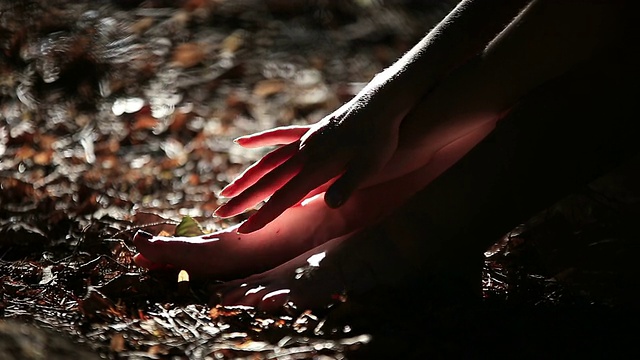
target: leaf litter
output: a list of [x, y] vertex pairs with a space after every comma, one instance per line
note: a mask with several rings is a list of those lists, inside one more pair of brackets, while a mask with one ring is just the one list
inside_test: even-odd
[[[483, 281], [486, 304], [480, 313], [467, 314], [459, 308], [434, 310], [406, 290], [376, 292], [366, 299], [342, 299], [326, 313], [298, 312], [270, 316], [245, 307], [209, 307], [207, 290], [216, 283], [192, 281], [184, 274], [152, 273], [134, 266], [131, 237], [138, 228], [157, 234], [194, 235], [240, 222], [245, 215], [225, 221], [210, 217], [219, 204], [215, 194], [261, 154], [232, 144], [235, 137], [284, 124], [307, 124], [319, 119], [354, 94], [370, 78], [404, 52], [449, 10], [455, 1], [387, 1], [301, 2], [240, 0], [191, 0], [180, 2], [127, 0], [91, 1], [4, 0], [0, 2], [0, 304], [2, 345], [3, 358], [66, 358], [73, 356], [130, 359], [238, 359], [333, 359], [432, 354], [442, 357], [470, 344], [487, 346], [485, 353], [493, 354], [522, 345], [497, 330], [540, 315], [547, 320], [559, 309], [595, 317], [631, 313], [638, 272], [631, 259], [638, 251], [636, 229], [628, 225], [636, 218], [640, 196], [618, 192], [626, 186], [612, 186], [633, 177], [619, 175], [599, 183], [544, 212], [506, 237], [487, 253]], [[534, 334], [543, 326], [538, 322], [522, 335], [533, 344], [549, 340]], [[615, 274], [593, 264], [615, 265]], [[478, 326], [470, 341], [464, 332]], [[634, 167], [622, 174], [638, 173]]]

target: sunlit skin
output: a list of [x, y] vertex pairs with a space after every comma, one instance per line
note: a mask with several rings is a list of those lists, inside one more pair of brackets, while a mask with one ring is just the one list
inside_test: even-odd
[[[404, 271], [417, 268], [430, 269], [429, 262], [440, 263], [461, 253], [442, 250], [451, 247], [447, 234], [408, 222], [403, 214], [424, 213], [428, 207], [443, 206], [442, 216], [432, 216], [437, 226], [458, 228], [468, 223], [482, 201], [494, 204], [481, 196], [492, 183], [490, 169], [494, 163], [513, 161], [508, 154], [466, 156], [505, 116], [508, 123], [511, 109], [542, 85], [577, 68], [581, 69], [609, 38], [615, 37], [624, 2], [584, 2], [578, 9], [569, 1], [537, 1], [519, 3], [485, 26], [493, 8], [490, 0], [464, 2], [405, 57], [377, 78], [354, 99], [318, 123], [309, 127], [281, 128], [237, 139], [240, 145], [250, 147], [281, 145], [246, 171], [221, 193], [232, 198], [216, 212], [223, 217], [235, 215], [269, 197], [267, 203], [243, 224], [217, 233], [196, 238], [160, 238], [137, 234], [133, 240], [141, 254], [135, 259], [142, 267], [169, 264], [194, 274], [229, 279], [264, 271], [260, 274], [228, 283], [218, 290], [224, 304], [243, 304], [273, 310], [290, 300], [302, 307], [316, 307], [329, 302], [331, 294], [370, 288], [380, 282], [390, 283]], [[317, 266], [312, 266], [313, 276], [299, 276], [301, 270], [309, 267], [309, 258], [320, 253], [326, 254]], [[435, 204], [434, 196], [420, 195], [443, 187], [451, 198]], [[481, 250], [483, 244], [456, 242], [456, 249]], [[454, 184], [471, 181], [460, 193], [478, 189], [460, 200]], [[468, 31], [478, 35], [477, 43], [465, 35], [457, 48], [452, 42]], [[513, 179], [515, 186], [532, 186], [521, 176]], [[494, 29], [517, 15], [497, 37]], [[365, 267], [377, 269], [371, 279], [362, 276]], [[540, 145], [525, 136], [523, 142], [532, 149]], [[550, 164], [563, 157], [546, 154]], [[468, 61], [482, 44], [486, 45], [479, 55]], [[554, 101], [553, 97], [542, 97], [541, 104]], [[536, 123], [524, 116], [523, 124]], [[504, 174], [496, 180], [504, 181], [510, 174]], [[511, 219], [508, 209], [501, 217]], [[426, 81], [415, 82], [417, 74]], [[523, 3], [527, 9], [517, 14]], [[491, 143], [479, 147], [491, 148]]]
[[[253, 216], [252, 220], [243, 225], [238, 231], [245, 233], [257, 230], [308, 195], [325, 191], [325, 202], [334, 208], [342, 205], [356, 189], [378, 183], [410, 172], [425, 164], [420, 161], [398, 167], [396, 150], [406, 144], [399, 144], [401, 127], [406, 116], [434, 86], [458, 66], [479, 52], [517, 13], [527, 2], [522, 0], [507, 2], [497, 9], [489, 1], [463, 1], [418, 44], [393, 65], [378, 75], [354, 98], [317, 123], [304, 129], [278, 129], [238, 139], [241, 145], [277, 144], [276, 140], [286, 140], [289, 144], [274, 151], [248, 170], [222, 191], [222, 196], [234, 197], [215, 212], [217, 216], [228, 217], [241, 213], [270, 196], [271, 201]], [[440, 144], [428, 144], [420, 147], [425, 153], [419, 158], [428, 157], [458, 135], [445, 136]], [[470, 31], [474, 36], [467, 36]]]
[[[333, 209], [328, 207], [320, 194], [286, 210], [284, 214], [271, 222], [258, 231], [247, 234], [237, 234], [237, 226], [214, 233], [198, 237], [164, 237], [158, 236], [148, 239], [138, 233], [134, 239], [137, 248], [144, 256], [138, 255], [137, 262], [150, 268], [151, 263], [166, 264], [189, 271], [192, 275], [225, 278], [241, 276], [267, 270], [325, 242], [373, 224], [382, 218], [442, 172], [459, 158], [491, 130], [493, 124], [488, 124], [454, 142], [437, 153], [427, 165], [411, 173], [384, 183], [358, 190], [341, 208]], [[386, 191], [390, 188], [397, 189], [393, 192]]]
[[[334, 238], [279, 266], [260, 274], [226, 284], [217, 291], [223, 294], [222, 304], [227, 305], [237, 304], [254, 306], [267, 311], [275, 311], [285, 304], [290, 302], [301, 308], [313, 308], [331, 303], [339, 295], [364, 290], [382, 283], [390, 284], [404, 273], [414, 270], [412, 263], [399, 252], [393, 239], [380, 236], [388, 231], [380, 230], [385, 227], [393, 227], [395, 235], [406, 236], [407, 229], [402, 230], [398, 228], [398, 216], [384, 217], [381, 223], [365, 224], [364, 230]], [[367, 205], [379, 207], [381, 197], [389, 203], [384, 208], [385, 212], [389, 211], [398, 203], [403, 203], [409, 197], [407, 193], [384, 195], [380, 192], [390, 185], [396, 185], [398, 189], [408, 190], [423, 187], [419, 184], [429, 183], [454, 163], [491, 131], [493, 124], [489, 124], [441, 149], [428, 164], [412, 173], [395, 180], [362, 190], [363, 199], [368, 200], [358, 209], [345, 209], [349, 203], [334, 211], [329, 210], [320, 196], [314, 198], [314, 202], [321, 203], [325, 211], [332, 213], [344, 209], [353, 217], [353, 221], [342, 219], [345, 224], [355, 223], [371, 209]], [[310, 261], [316, 254], [325, 254], [317, 266], [309, 266]], [[357, 191], [349, 201], [355, 201], [361, 193]], [[275, 220], [288, 217], [287, 213]], [[313, 292], [309, 293], [309, 286], [313, 286]], [[374, 189], [371, 193], [365, 190]], [[277, 291], [276, 295], [268, 296]]]

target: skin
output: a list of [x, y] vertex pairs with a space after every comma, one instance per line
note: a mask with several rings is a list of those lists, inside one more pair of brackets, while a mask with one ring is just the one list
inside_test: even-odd
[[[133, 239], [140, 254], [136, 258], [137, 264], [149, 267], [161, 264], [170, 264], [197, 276], [214, 276], [218, 278], [231, 278], [255, 273], [267, 270], [330, 240], [374, 224], [418, 191], [426, 183], [430, 182], [486, 135], [494, 127], [489, 124], [443, 148], [428, 165], [402, 177], [357, 191], [346, 204], [338, 209], [329, 208], [320, 195], [309, 199], [304, 203], [289, 208], [285, 213], [260, 230], [249, 234], [240, 234], [236, 232], [238, 226], [200, 237], [158, 237], [146, 238], [138, 233]], [[385, 191], [389, 188], [399, 189], [393, 192]]]
[[[306, 197], [327, 191], [324, 197], [329, 206], [335, 208], [343, 205], [356, 189], [383, 182], [409, 173], [426, 163], [414, 164], [409, 167], [389, 167], [399, 141], [400, 125], [408, 112], [439, 82], [455, 69], [479, 52], [517, 13], [527, 1], [513, 0], [496, 7], [494, 2], [483, 0], [471, 0], [462, 2], [421, 41], [393, 65], [378, 75], [353, 99], [314, 125], [287, 132], [280, 129], [239, 139], [240, 145], [251, 146], [267, 143], [271, 145], [290, 143], [265, 157], [268, 161], [256, 163], [220, 193], [233, 198], [215, 212], [217, 216], [228, 217], [240, 213], [271, 196], [270, 201], [253, 216], [251, 220], [240, 227], [238, 232], [247, 233], [257, 230]], [[430, 155], [441, 146], [429, 150]]]
[[[377, 221], [407, 199], [433, 177], [435, 172], [420, 182], [411, 178], [389, 182], [424, 166], [437, 150], [431, 146], [423, 151], [430, 158], [408, 164], [410, 168], [398, 167], [384, 169], [379, 174], [394, 174], [390, 176], [374, 175], [372, 179], [365, 179], [366, 185], [354, 191], [354, 195], [345, 194], [338, 210], [333, 212], [320, 196], [329, 186], [323, 182], [343, 172], [347, 161], [366, 173], [372, 172], [357, 164], [371, 163], [363, 157], [384, 159], [397, 142], [400, 122], [408, 112], [433, 85], [476, 53], [509, 22], [526, 1], [511, 1], [497, 11], [491, 1], [468, 0], [462, 2], [416, 46], [392, 66], [377, 76], [353, 99], [315, 125], [304, 127], [285, 127], [236, 139], [241, 146], [252, 147], [287, 144], [269, 154], [252, 166], [222, 191], [221, 195], [234, 198], [216, 212], [218, 216], [232, 216], [252, 207], [271, 194], [271, 200], [261, 210], [238, 228], [228, 229], [209, 236], [188, 239], [136, 236], [134, 241], [140, 253], [136, 260], [139, 265], [149, 267], [171, 264], [188, 270], [195, 275], [214, 276], [225, 278], [240, 276], [271, 268], [333, 238], [347, 234]], [[366, 139], [364, 144], [354, 149], [351, 139]], [[275, 190], [294, 176], [291, 183], [274, 194]], [[298, 172], [299, 164], [304, 164], [310, 171]], [[405, 155], [397, 154], [391, 163], [397, 162]], [[488, 16], [495, 17], [493, 22], [485, 22]], [[455, 40], [457, 47], [448, 46]], [[330, 140], [335, 146], [325, 146]], [[314, 224], [307, 219], [319, 219]], [[333, 158], [337, 163], [325, 162]], [[424, 80], [415, 83], [416, 77]], [[385, 189], [395, 189], [391, 194]], [[218, 259], [214, 264], [208, 259]], [[283, 212], [284, 216], [273, 221]], [[223, 260], [218, 254], [226, 254]]]
[[[457, 30], [471, 30], [456, 23], [480, 25], [480, 18], [468, 14], [489, 2], [468, 2], [433, 35], [429, 36], [392, 71], [384, 75], [386, 80], [374, 79], [370, 97], [360, 105], [358, 97], [315, 126], [279, 129], [239, 139], [240, 145], [253, 146], [285, 144], [249, 169], [222, 194], [235, 197], [217, 212], [228, 217], [271, 195], [270, 199], [259, 212], [238, 228], [196, 239], [154, 238], [138, 234], [133, 240], [141, 253], [135, 260], [144, 265], [168, 263], [201, 275], [231, 277], [267, 270], [250, 278], [231, 282], [219, 289], [224, 304], [246, 304], [272, 311], [290, 300], [302, 307], [316, 307], [329, 300], [327, 294], [356, 291], [382, 284], [391, 284], [403, 275], [416, 269], [438, 277], [449, 261], [474, 259], [495, 238], [576, 183], [584, 182], [597, 174], [565, 165], [576, 163], [593, 169], [591, 162], [584, 163], [572, 149], [581, 147], [589, 154], [602, 134], [590, 126], [581, 139], [572, 136], [576, 128], [586, 128], [567, 117], [581, 108], [595, 108], [579, 112], [586, 118], [611, 105], [599, 100], [606, 97], [602, 89], [618, 78], [609, 69], [625, 68], [615, 62], [623, 57], [601, 57], [620, 32], [625, 2], [592, 1], [575, 8], [571, 1], [533, 0], [499, 35], [487, 30], [486, 47], [474, 59], [467, 61], [478, 44], [472, 41], [462, 44], [462, 50], [447, 50]], [[417, 85], [410, 79], [418, 73], [427, 79], [417, 99], [399, 100], [385, 89], [410, 89]], [[492, 131], [499, 119], [506, 119], [512, 133], [497, 139]], [[392, 110], [365, 123], [365, 119], [388, 101]], [[482, 234], [470, 236], [465, 231], [486, 222], [493, 223]], [[332, 137], [335, 154], [328, 154], [320, 139]], [[552, 140], [544, 139], [545, 149], [534, 135], [543, 133], [553, 128]], [[316, 254], [325, 254], [319, 266], [312, 266], [309, 258]], [[353, 145], [348, 141], [364, 131], [367, 140]], [[530, 175], [535, 174], [559, 173], [555, 181]], [[468, 279], [480, 274], [477, 267], [469, 265]], [[514, 196], [522, 198], [516, 211], [509, 205]], [[300, 270], [310, 270], [313, 276], [296, 277]], [[598, 70], [602, 86], [590, 79]], [[376, 161], [359, 156], [373, 151]], [[517, 138], [522, 146], [503, 139]], [[613, 158], [605, 157], [600, 162], [609, 164]], [[493, 209], [489, 220], [486, 209]], [[520, 8], [514, 5], [511, 16]]]
[[[451, 167], [416, 194], [405, 204], [379, 222], [355, 234], [333, 240], [299, 257], [266, 272], [225, 284], [218, 290], [223, 305], [240, 304], [253, 306], [268, 311], [275, 311], [290, 301], [300, 309], [319, 308], [330, 302], [333, 294], [366, 295], [371, 288], [405, 286], [426, 301], [439, 297], [448, 302], [460, 301], [462, 296], [479, 298], [482, 253], [488, 246], [514, 226], [576, 187], [594, 178], [640, 150], [635, 140], [640, 132], [640, 124], [626, 120], [636, 112], [632, 105], [633, 94], [608, 91], [619, 81], [596, 79], [601, 90], [592, 92], [593, 75], [585, 72], [563, 77], [543, 86], [543, 91], [528, 95], [498, 123], [495, 130]], [[309, 270], [308, 258], [319, 252], [326, 252], [325, 258], [302, 277], [297, 277], [301, 270]], [[610, 118], [609, 126], [603, 127], [600, 120], [605, 117]], [[629, 106], [610, 106], [621, 101]], [[548, 127], [554, 127], [554, 133], [549, 136]], [[440, 287], [423, 285], [435, 283]], [[425, 293], [425, 288], [434, 292]]]

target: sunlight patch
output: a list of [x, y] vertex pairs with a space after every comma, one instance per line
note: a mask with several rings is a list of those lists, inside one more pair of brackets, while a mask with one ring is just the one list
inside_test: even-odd
[[256, 287], [248, 290], [245, 294], [245, 296], [256, 293], [266, 288], [266, 287], [260, 285]]
[[307, 261], [309, 265], [310, 266], [315, 267], [319, 267], [320, 262], [326, 257], [326, 252], [320, 252], [322, 253], [315, 254], [308, 258]]
[[302, 201], [300, 204], [300, 205], [304, 207], [317, 198], [323, 194], [318, 194]]
[[286, 294], [290, 293], [290, 289], [284, 289], [280, 290], [274, 291], [265, 295], [262, 299], [263, 301], [275, 296]]

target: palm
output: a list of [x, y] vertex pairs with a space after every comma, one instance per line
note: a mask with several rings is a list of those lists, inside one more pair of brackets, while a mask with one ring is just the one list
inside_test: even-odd
[[397, 130], [393, 124], [389, 124], [390, 129], [377, 129], [361, 125], [366, 112], [358, 114], [340, 113], [344, 107], [314, 125], [306, 126], [282, 127], [238, 139], [239, 144], [246, 147], [271, 146], [280, 146], [266, 155], [225, 188], [221, 194], [232, 199], [216, 211], [216, 215], [226, 217], [238, 214], [270, 197], [269, 201], [244, 224], [239, 228], [240, 232], [248, 233], [259, 229], [274, 219], [287, 209], [306, 198], [326, 191], [325, 200], [330, 207], [338, 207], [365, 181], [380, 171], [392, 156], [397, 146]]

